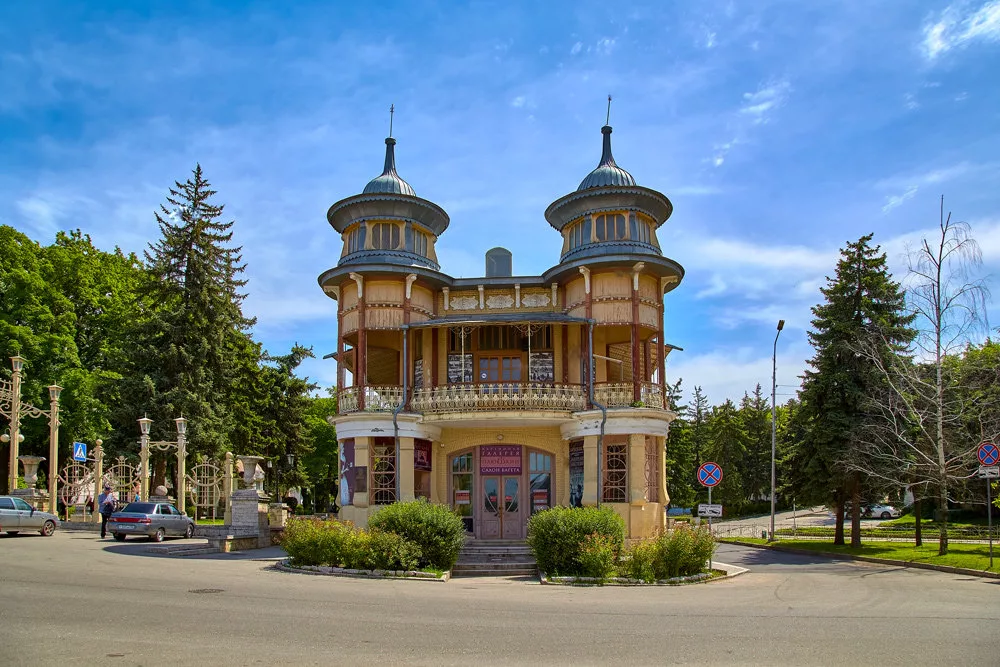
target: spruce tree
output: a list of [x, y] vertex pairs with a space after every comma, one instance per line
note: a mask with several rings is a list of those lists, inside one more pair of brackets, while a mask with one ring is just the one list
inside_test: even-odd
[[666, 443], [666, 483], [671, 506], [680, 507], [692, 507], [696, 498], [694, 486], [697, 466], [695, 462], [695, 456], [692, 435], [692, 430], [685, 417], [687, 413], [687, 406], [679, 405], [682, 396], [681, 385], [683, 380], [679, 379], [676, 383], [667, 387], [669, 407], [677, 416], [670, 424], [669, 433]]
[[146, 251], [145, 259], [152, 278], [142, 294], [152, 312], [143, 333], [144, 348], [137, 361], [142, 373], [143, 406], [160, 430], [156, 435], [174, 438], [173, 419], [181, 415], [189, 419], [188, 450], [217, 456], [226, 448], [232, 424], [229, 415], [230, 381], [237, 371], [236, 354], [247, 349], [243, 341], [254, 321], [243, 315], [241, 306], [245, 297], [241, 248], [232, 246], [234, 221], [222, 221], [223, 206], [212, 203], [214, 192], [197, 164], [190, 179], [171, 188], [165, 203], [155, 215], [162, 237]]
[[859, 352], [859, 345], [876, 329], [887, 343], [886, 355], [902, 351], [915, 334], [909, 326], [914, 317], [906, 314], [903, 293], [888, 271], [885, 254], [871, 244], [872, 237], [870, 233], [842, 248], [834, 279], [827, 277], [827, 285], [821, 291], [826, 301], [813, 308], [812, 330], [807, 334], [815, 352], [805, 373], [800, 397], [801, 407], [796, 413], [804, 432], [794, 457], [798, 491], [812, 501], [832, 504], [836, 509], [835, 544], [844, 544], [844, 506], [847, 499], [852, 498], [852, 545], [860, 546], [860, 509], [861, 493], [866, 481], [851, 463], [852, 458], [862, 455], [866, 432], [873, 419], [868, 406], [868, 398], [878, 392], [885, 379]]

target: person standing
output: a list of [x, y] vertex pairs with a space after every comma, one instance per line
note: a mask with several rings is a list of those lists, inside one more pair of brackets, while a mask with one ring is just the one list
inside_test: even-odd
[[106, 529], [108, 520], [114, 512], [116, 508], [116, 499], [110, 484], [104, 484], [103, 493], [98, 496], [98, 505], [101, 516], [101, 538], [106, 538]]

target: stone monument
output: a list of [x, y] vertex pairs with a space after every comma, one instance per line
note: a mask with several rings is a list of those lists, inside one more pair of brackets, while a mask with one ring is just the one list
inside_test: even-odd
[[35, 488], [37, 482], [38, 470], [39, 464], [47, 459], [44, 457], [27, 455], [23, 455], [18, 457], [24, 468], [24, 478], [27, 488], [14, 490], [11, 495], [20, 497], [38, 510], [43, 511], [52, 511], [49, 507], [49, 493]]
[[232, 510], [232, 533], [237, 538], [257, 537], [257, 547], [271, 546], [270, 530], [268, 520], [268, 496], [256, 488], [255, 477], [258, 462], [264, 457], [244, 455], [240, 455], [236, 457], [242, 462], [244, 488], [234, 491], [231, 498]]

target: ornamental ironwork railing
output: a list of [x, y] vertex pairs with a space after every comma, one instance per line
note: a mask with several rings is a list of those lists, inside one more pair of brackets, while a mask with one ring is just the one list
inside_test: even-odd
[[586, 395], [583, 387], [579, 385], [528, 382], [524, 383], [504, 383], [460, 384], [417, 390], [411, 402], [412, 411], [426, 413], [437, 413], [470, 410], [541, 410], [580, 411], [586, 408]]
[[649, 382], [641, 382], [640, 387], [640, 405], [635, 403], [633, 382], [616, 382], [614, 383], [595, 383], [595, 397], [596, 401], [610, 408], [631, 407], [645, 407], [659, 409], [663, 409], [663, 389], [661, 385]]
[[360, 391], [358, 387], [345, 387], [338, 395], [338, 410], [341, 415], [360, 411], [369, 412], [393, 412], [399, 405], [402, 400], [403, 394], [402, 386], [368, 386], [364, 388], [364, 409], [359, 408], [359, 400]]

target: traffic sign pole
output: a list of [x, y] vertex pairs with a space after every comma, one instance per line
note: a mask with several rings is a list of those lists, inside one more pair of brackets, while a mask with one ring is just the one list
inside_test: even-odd
[[991, 479], [986, 479], [987, 495], [988, 524], [989, 546], [989, 553], [990, 561], [989, 568], [993, 569], [993, 550], [992, 527], [992, 514], [991, 509], [992, 505], [991, 496]]
[[[708, 500], [709, 504], [712, 504], [711, 496], [712, 494], [712, 486], [708, 486]], [[712, 517], [710, 516], [708, 517], [709, 523], [709, 530], [711, 536], [712, 534]], [[709, 561], [709, 574], [711, 574], [712, 568], [712, 554], [710, 554]]]

